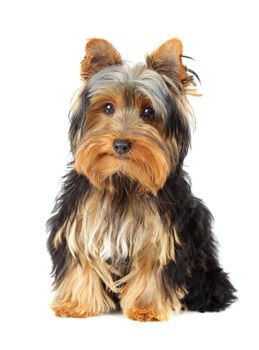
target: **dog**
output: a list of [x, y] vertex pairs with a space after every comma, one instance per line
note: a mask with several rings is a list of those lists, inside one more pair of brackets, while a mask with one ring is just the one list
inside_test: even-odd
[[223, 310], [236, 300], [235, 289], [218, 262], [217, 245], [212, 230], [213, 217], [203, 202], [192, 194], [189, 177], [183, 169], [183, 162], [190, 146], [192, 110], [187, 95], [196, 95], [198, 75], [183, 64], [183, 51], [182, 43], [177, 37], [167, 41], [146, 57], [146, 63], [132, 66], [124, 62], [116, 49], [108, 41], [101, 39], [92, 39], [87, 42], [85, 56], [81, 64], [81, 77], [83, 83], [71, 108], [69, 136], [73, 159], [65, 176], [62, 189], [47, 225], [49, 230], [48, 249], [52, 258], [55, 296], [51, 307], [57, 316], [83, 318], [120, 309], [129, 319], [141, 321], [163, 321], [169, 319], [173, 311], [194, 310], [201, 312]]

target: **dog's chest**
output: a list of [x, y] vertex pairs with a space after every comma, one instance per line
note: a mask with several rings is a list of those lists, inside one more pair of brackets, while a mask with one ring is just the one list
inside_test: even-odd
[[110, 200], [110, 198], [99, 198], [96, 196], [87, 201], [83, 209], [80, 239], [84, 245], [84, 249], [87, 255], [93, 257], [100, 257], [103, 261], [114, 260], [124, 260], [139, 255], [144, 248], [148, 248], [159, 251], [162, 249], [170, 249], [169, 245], [171, 245], [168, 233], [165, 232], [160, 216], [151, 202], [147, 204], [143, 201], [133, 200], [116, 206]]

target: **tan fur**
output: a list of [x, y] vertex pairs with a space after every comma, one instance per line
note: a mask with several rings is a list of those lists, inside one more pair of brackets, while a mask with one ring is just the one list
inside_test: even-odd
[[[133, 273], [132, 278], [128, 280], [126, 286], [123, 288], [121, 296], [121, 305], [123, 310], [126, 315], [130, 315], [134, 309], [149, 309], [152, 305], [152, 310], [158, 315], [156, 319], [163, 320], [167, 320], [170, 316], [172, 308], [169, 300], [165, 298], [161, 292], [160, 283], [160, 274], [161, 270], [159, 266], [156, 262], [152, 252], [150, 257], [150, 249], [149, 252], [138, 258], [134, 258], [134, 264], [132, 268]], [[131, 319], [135, 316], [131, 315]]]
[[[174, 38], [167, 41], [160, 46], [148, 56], [148, 60], [153, 66], [155, 68], [159, 71], [159, 67], [162, 67], [161, 63], [168, 62], [172, 62], [172, 68], [178, 76], [180, 80], [184, 83], [188, 81], [188, 76], [185, 68], [182, 62], [182, 57], [181, 59], [182, 54], [183, 46], [181, 41], [177, 38]], [[160, 73], [164, 73], [163, 71]]]
[[[163, 186], [169, 173], [173, 166], [178, 160], [178, 150], [174, 139], [170, 148], [171, 152], [163, 146], [163, 141], [159, 131], [161, 131], [161, 125], [154, 126], [144, 122], [139, 118], [140, 108], [140, 102], [138, 101], [136, 108], [127, 118], [123, 118], [124, 109], [124, 104], [123, 97], [124, 91], [116, 91], [116, 95], [111, 91], [104, 91], [98, 96], [93, 98], [89, 108], [86, 129], [86, 135], [84, 139], [77, 148], [75, 155], [75, 169], [89, 178], [93, 185], [99, 189], [112, 189], [111, 183], [109, 178], [116, 173], [120, 173], [130, 178], [139, 182], [139, 193], [150, 191], [154, 194]], [[115, 138], [129, 139], [132, 143], [132, 148], [128, 154], [122, 159], [113, 149], [112, 145]], [[111, 117], [106, 116], [102, 110], [103, 104], [111, 102], [116, 106], [116, 113]], [[149, 101], [144, 101], [147, 105]]]
[[[157, 257], [158, 252], [155, 246], [151, 246], [147, 244], [143, 249], [139, 255], [134, 256], [132, 265], [131, 276], [126, 277], [127, 282], [121, 293], [121, 305], [126, 315], [131, 318], [138, 320], [139, 317], [147, 318], [152, 317], [145, 314], [148, 313], [145, 311], [143, 316], [143, 310], [151, 310], [151, 314], [156, 313], [156, 320], [166, 320], [170, 317], [172, 309], [179, 312], [181, 308], [180, 298], [184, 296], [184, 291], [180, 291], [172, 292], [171, 300], [165, 297], [161, 290], [161, 276], [162, 268], [167, 261], [167, 258], [164, 262], [158, 260]], [[134, 315], [136, 311], [136, 317]]]
[[103, 39], [92, 39], [87, 42], [86, 49], [86, 54], [81, 64], [81, 77], [83, 81], [88, 80], [91, 76], [95, 74], [102, 69], [106, 68], [110, 65], [121, 64], [122, 62], [121, 58], [119, 54], [115, 48], [107, 41]]
[[56, 315], [62, 317], [81, 317], [81, 318], [95, 315], [115, 309], [115, 306], [113, 302], [108, 296], [104, 290], [99, 277], [95, 270], [91, 265], [91, 264], [85, 261], [85, 262], [82, 266], [74, 262], [69, 271], [67, 272], [65, 277], [59, 285], [55, 287], [56, 296], [51, 306]]
[[[179, 244], [179, 240], [176, 233], [171, 234], [164, 232], [163, 226], [160, 217], [154, 208], [146, 209], [147, 204], [144, 202], [140, 204], [138, 210], [143, 213], [143, 222], [136, 230], [134, 212], [131, 207], [127, 208], [125, 219], [117, 232], [114, 232], [112, 225], [107, 222], [107, 218], [111, 217], [112, 211], [110, 206], [112, 195], [108, 193], [104, 196], [102, 191], [93, 190], [91, 197], [79, 208], [77, 216], [75, 220], [67, 225], [65, 232], [68, 246], [71, 253], [75, 258], [83, 252], [89, 258], [93, 257], [96, 258], [101, 257], [105, 260], [115, 256], [119, 259], [121, 259], [141, 253], [144, 247], [153, 247], [156, 254], [156, 259], [163, 267], [169, 259], [175, 260], [175, 243]], [[118, 216], [117, 220], [121, 220]]]
[[[72, 313], [82, 315], [95, 314], [107, 311], [114, 308], [113, 303], [105, 293], [101, 285], [102, 280], [110, 290], [116, 293], [121, 293], [121, 305], [125, 313], [132, 315], [132, 309], [150, 308], [150, 304], [160, 320], [168, 319], [172, 309], [179, 311], [181, 307], [179, 300], [184, 294], [180, 291], [172, 295], [172, 302], [165, 298], [161, 291], [161, 270], [169, 260], [175, 260], [175, 245], [180, 243], [176, 231], [171, 234], [164, 231], [160, 218], [155, 210], [147, 210], [146, 202], [138, 208], [143, 212], [144, 223], [138, 227], [137, 231], [133, 231], [136, 227], [134, 213], [129, 205], [125, 219], [118, 232], [113, 232], [114, 228], [105, 221], [110, 214], [111, 193], [104, 196], [102, 192], [95, 190], [87, 201], [82, 204], [74, 221], [67, 224], [62, 232], [66, 237], [68, 247], [75, 260], [78, 255], [82, 263], [83, 267], [75, 263], [56, 290], [57, 296], [56, 301], [52, 306], [55, 311], [61, 314], [64, 309], [69, 309], [66, 314]], [[122, 259], [128, 256], [132, 257], [131, 270], [123, 276], [117, 267]], [[58, 246], [62, 236], [59, 232], [55, 242]], [[113, 257], [114, 266], [107, 262]], [[112, 275], [118, 275], [115, 282]]]
[[153, 309], [152, 305], [147, 305], [144, 309], [144, 307], [135, 308], [131, 308], [126, 311], [126, 314], [128, 318], [134, 320], [142, 322], [153, 321], [163, 321], [167, 319], [162, 315], [160, 314]]

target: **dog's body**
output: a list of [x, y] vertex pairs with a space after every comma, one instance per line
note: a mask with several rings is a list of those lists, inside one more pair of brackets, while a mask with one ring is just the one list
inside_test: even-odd
[[120, 305], [126, 315], [130, 318], [143, 321], [168, 319], [172, 310], [220, 311], [224, 309], [235, 300], [234, 289], [218, 263], [215, 244], [211, 230], [212, 216], [203, 203], [192, 195], [187, 175], [183, 170], [183, 161], [190, 144], [190, 109], [186, 95], [195, 93], [193, 75], [188, 75], [189, 70], [182, 64], [182, 45], [178, 39], [169, 40], [147, 57], [147, 64], [131, 67], [123, 63], [117, 51], [105, 40], [91, 39], [86, 46], [86, 55], [81, 64], [81, 75], [85, 83], [72, 109], [70, 133], [71, 148], [74, 156], [72, 168], [65, 178], [63, 189], [54, 209], [54, 214], [48, 222], [50, 231], [48, 246], [53, 262], [56, 296], [52, 306], [57, 316], [86, 317], [115, 309]]

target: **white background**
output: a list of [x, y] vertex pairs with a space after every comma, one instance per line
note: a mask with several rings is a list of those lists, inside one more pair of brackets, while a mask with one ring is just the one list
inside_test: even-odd
[[[15, 1], [0, 1], [0, 81], [1, 125], [0, 129], [1, 169], [1, 288], [1, 349], [121, 349], [125, 348], [214, 349], [235, 348], [258, 349], [258, 248], [258, 63], [258, 12], [255, 1], [123, 1]], [[52, 208], [69, 155], [67, 135], [70, 99], [80, 84], [79, 65], [84, 55], [86, 38], [103, 37], [112, 42], [126, 60], [139, 61], [157, 45], [174, 36], [181, 38], [184, 44], [184, 53], [195, 58], [196, 62], [187, 62], [191, 68], [197, 71], [202, 81], [201, 89], [203, 96], [192, 100], [196, 113], [197, 127], [193, 139], [192, 151], [186, 160], [186, 168], [192, 177], [194, 193], [204, 199], [215, 216], [215, 231], [220, 244], [220, 259], [226, 271], [230, 272], [231, 279], [238, 290], [239, 301], [223, 313], [186, 313], [173, 316], [170, 322], [146, 324], [130, 321], [120, 314], [106, 315], [83, 320], [55, 318], [48, 306], [51, 300], [50, 260], [46, 250], [45, 222]]]

